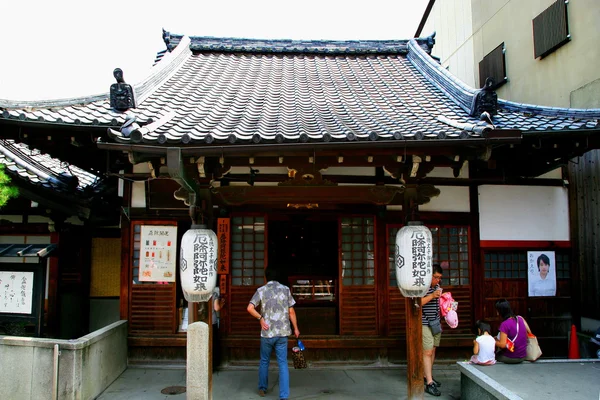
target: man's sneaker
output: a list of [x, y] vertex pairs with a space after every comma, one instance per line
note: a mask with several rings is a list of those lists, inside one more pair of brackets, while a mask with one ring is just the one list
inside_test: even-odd
[[265, 397], [266, 393], [266, 390], [260, 389], [258, 392], [259, 396], [261, 397]]
[[[432, 379], [433, 382], [437, 387], [441, 387], [442, 385], [442, 384], [433, 378]], [[424, 378], [424, 383], [426, 387], [427, 384], [427, 380], [428, 379]]]
[[441, 394], [437, 387], [434, 383], [432, 383], [425, 386], [425, 392], [426, 392], [434, 396], [440, 396]]

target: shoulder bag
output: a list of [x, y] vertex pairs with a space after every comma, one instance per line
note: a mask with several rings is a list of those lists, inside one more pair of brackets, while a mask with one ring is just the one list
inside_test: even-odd
[[429, 327], [430, 327], [433, 335], [436, 335], [442, 332], [441, 319], [440, 321], [439, 315], [440, 317], [439, 303], [439, 299], [435, 299], [437, 300], [436, 308], [437, 314], [438, 317], [433, 319], [427, 318]]
[[527, 343], [525, 360], [533, 362], [540, 358], [542, 354], [541, 348], [540, 347], [536, 336], [532, 334], [528, 333], [527, 338]]
[[428, 323], [433, 335], [436, 335], [442, 332], [442, 329], [440, 319], [434, 318], [436, 319], [428, 319]]
[[507, 336], [506, 343], [506, 349], [511, 352], [514, 352], [514, 343], [519, 333], [519, 329], [518, 316], [516, 319], [516, 334], [512, 340]]

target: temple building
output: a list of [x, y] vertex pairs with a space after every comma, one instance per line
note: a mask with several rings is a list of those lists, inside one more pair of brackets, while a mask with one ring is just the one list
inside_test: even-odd
[[[166, 50], [159, 53], [149, 78], [136, 84], [127, 84], [120, 69], [114, 69], [115, 82], [103, 96], [41, 102], [0, 101], [0, 132], [3, 148], [32, 148], [57, 160], [78, 179], [42, 174], [42, 168], [28, 169], [27, 184], [36, 187], [21, 196], [66, 215], [61, 226], [82, 240], [78, 258], [58, 247], [53, 274], [57, 279], [48, 298], [48, 324], [54, 324], [54, 332], [69, 332], [63, 309], [75, 299], [60, 287], [76, 276], [80, 309], [79, 330], [90, 329], [101, 321], [128, 320], [129, 363], [186, 361], [186, 323], [206, 317], [206, 304], [188, 306], [181, 289], [178, 264], [180, 239], [195, 221], [204, 223], [219, 235], [219, 288], [226, 300], [219, 326], [224, 362], [232, 364], [258, 358], [259, 325], [245, 310], [253, 293], [264, 281], [264, 268], [277, 268], [294, 295], [300, 331], [313, 362], [341, 361], [355, 363], [398, 362], [406, 359], [405, 302], [397, 287], [394, 258], [396, 232], [409, 221], [422, 221], [433, 233], [433, 260], [444, 268], [443, 286], [458, 302], [458, 328], [445, 327], [439, 358], [464, 358], [471, 350], [473, 321], [484, 318], [499, 326], [494, 301], [507, 297], [517, 313], [526, 315], [548, 357], [565, 356], [572, 315], [579, 305], [571, 290], [580, 268], [573, 260], [568, 184], [565, 168], [569, 161], [600, 147], [600, 109], [555, 108], [509, 101], [497, 96], [493, 78], [474, 89], [456, 78], [431, 55], [436, 35], [408, 40], [376, 41], [305, 41], [191, 37], [163, 32]], [[553, 296], [532, 297], [528, 284], [537, 268], [529, 257], [541, 252], [552, 257]], [[2, 233], [25, 235], [28, 220], [12, 218]], [[7, 169], [17, 180], [26, 174], [16, 167]], [[57, 187], [68, 191], [62, 202], [45, 193], [59, 196]], [[31, 164], [31, 153], [17, 156]]]

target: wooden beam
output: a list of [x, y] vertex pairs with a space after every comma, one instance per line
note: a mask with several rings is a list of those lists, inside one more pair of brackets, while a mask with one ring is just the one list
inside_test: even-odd
[[[302, 340], [307, 348], [322, 349], [332, 349], [391, 348], [401, 348], [406, 346], [406, 340], [402, 337], [366, 337], [348, 336], [326, 337], [309, 337], [303, 336]], [[128, 340], [129, 346], [144, 347], [177, 347], [186, 346], [187, 342], [187, 337], [185, 333], [179, 333], [170, 335], [159, 335], [145, 336], [129, 335]], [[254, 334], [250, 336], [241, 336], [239, 335], [222, 337], [221, 341], [224, 347], [241, 349], [243, 348], [258, 349], [260, 346], [260, 337], [256, 338]], [[454, 335], [444, 334], [440, 346], [441, 347], [472, 347], [472, 343], [473, 339], [472, 335]], [[288, 344], [291, 348], [294, 344], [291, 340]]]
[[360, 204], [365, 203], [383, 205], [391, 203], [396, 195], [402, 193], [403, 188], [399, 187], [377, 186], [225, 186], [213, 189], [213, 193], [224, 202], [229, 205], [255, 204], [306, 203]]

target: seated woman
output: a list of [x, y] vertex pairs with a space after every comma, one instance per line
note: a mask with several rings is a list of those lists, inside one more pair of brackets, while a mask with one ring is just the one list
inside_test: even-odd
[[471, 363], [482, 365], [492, 365], [496, 363], [495, 356], [495, 341], [491, 334], [491, 328], [489, 324], [484, 321], [478, 320], [476, 323], [475, 328], [477, 332], [477, 338], [474, 340], [473, 355], [470, 360]]
[[503, 322], [500, 324], [498, 337], [496, 340], [496, 345], [499, 349], [496, 354], [496, 360], [505, 363], [515, 364], [524, 361], [526, 354], [528, 333], [531, 333], [528, 325], [524, 319], [520, 316], [515, 316], [510, 306], [509, 302], [505, 299], [501, 299], [495, 303], [495, 307]]

